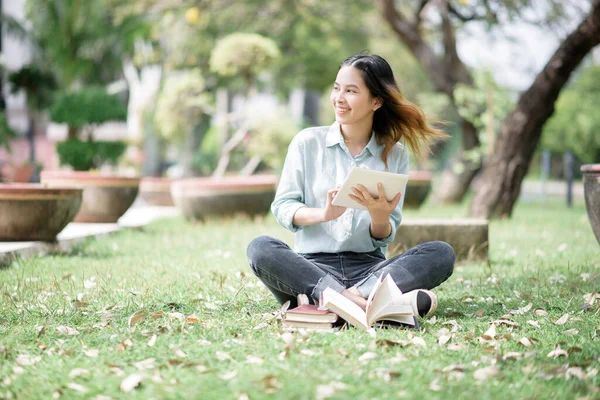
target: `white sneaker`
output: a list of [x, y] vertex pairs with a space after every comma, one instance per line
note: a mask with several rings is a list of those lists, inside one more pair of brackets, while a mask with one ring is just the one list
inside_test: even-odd
[[438, 301], [436, 295], [431, 291], [423, 289], [419, 289], [404, 293], [400, 297], [400, 304], [403, 304], [412, 306], [414, 315], [423, 318], [431, 316], [436, 312], [438, 305]]

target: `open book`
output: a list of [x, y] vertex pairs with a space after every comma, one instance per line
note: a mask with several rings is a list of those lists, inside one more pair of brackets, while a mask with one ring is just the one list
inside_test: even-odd
[[417, 320], [414, 314], [412, 306], [408, 304], [401, 298], [402, 293], [388, 273], [385, 278], [380, 277], [370, 295], [367, 301], [366, 311], [364, 311], [356, 304], [341, 294], [330, 288], [323, 290], [323, 305], [343, 318], [353, 326], [367, 330], [372, 326], [378, 322], [382, 322], [382, 325], [405, 325], [419, 329]]

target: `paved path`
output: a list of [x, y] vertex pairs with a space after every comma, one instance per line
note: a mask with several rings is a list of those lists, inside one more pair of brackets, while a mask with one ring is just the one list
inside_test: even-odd
[[157, 207], [137, 204], [132, 207], [119, 219], [118, 223], [71, 223], [57, 236], [57, 240], [53, 242], [34, 241], [28, 242], [0, 242], [0, 266], [4, 266], [9, 264], [16, 258], [27, 258], [47, 254], [59, 252], [67, 252], [77, 243], [92, 237], [104, 236], [123, 229], [139, 228], [144, 226], [156, 219], [174, 217], [180, 214], [178, 210], [174, 207]]

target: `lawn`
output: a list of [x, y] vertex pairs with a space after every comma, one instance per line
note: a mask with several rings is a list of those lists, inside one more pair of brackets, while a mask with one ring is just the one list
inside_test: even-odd
[[[334, 333], [284, 333], [276, 316], [279, 307], [248, 267], [245, 254], [247, 244], [257, 235], [268, 234], [292, 243], [293, 235], [278, 226], [271, 215], [255, 221], [239, 218], [191, 225], [182, 219], [163, 220], [137, 231], [125, 231], [83, 244], [71, 254], [16, 261], [0, 273], [0, 398], [196, 398], [221, 399], [288, 398], [292, 399], [357, 398], [373, 399], [416, 398], [474, 399], [523, 398], [598, 398], [600, 394], [600, 296], [594, 301], [600, 282], [600, 247], [592, 234], [581, 199], [569, 210], [559, 201], [519, 204], [512, 219], [490, 223], [490, 262], [458, 262], [452, 278], [436, 291], [441, 305], [435, 318], [422, 321], [422, 331], [378, 330], [374, 334], [353, 328]], [[443, 207], [428, 204], [417, 212], [405, 212], [405, 216], [463, 217], [467, 205]]]

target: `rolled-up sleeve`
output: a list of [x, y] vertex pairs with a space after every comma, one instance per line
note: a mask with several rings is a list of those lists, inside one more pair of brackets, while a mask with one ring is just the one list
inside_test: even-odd
[[301, 208], [306, 206], [304, 203], [304, 184], [305, 180], [304, 171], [304, 149], [299, 136], [296, 136], [289, 145], [283, 169], [274, 200], [271, 206], [271, 209], [278, 223], [285, 228], [293, 232], [298, 231], [301, 227], [293, 225], [293, 219], [296, 212]]
[[[388, 246], [393, 240], [402, 221], [402, 210], [405, 196], [404, 192], [399, 202], [395, 209], [392, 212], [389, 219], [391, 228], [391, 232], [388, 237], [379, 239], [375, 238], [371, 235], [372, 244], [377, 248]], [[408, 170], [409, 158], [407, 149], [404, 147], [400, 155], [397, 160], [395, 168], [391, 169], [392, 172], [403, 174], [408, 174]]]

